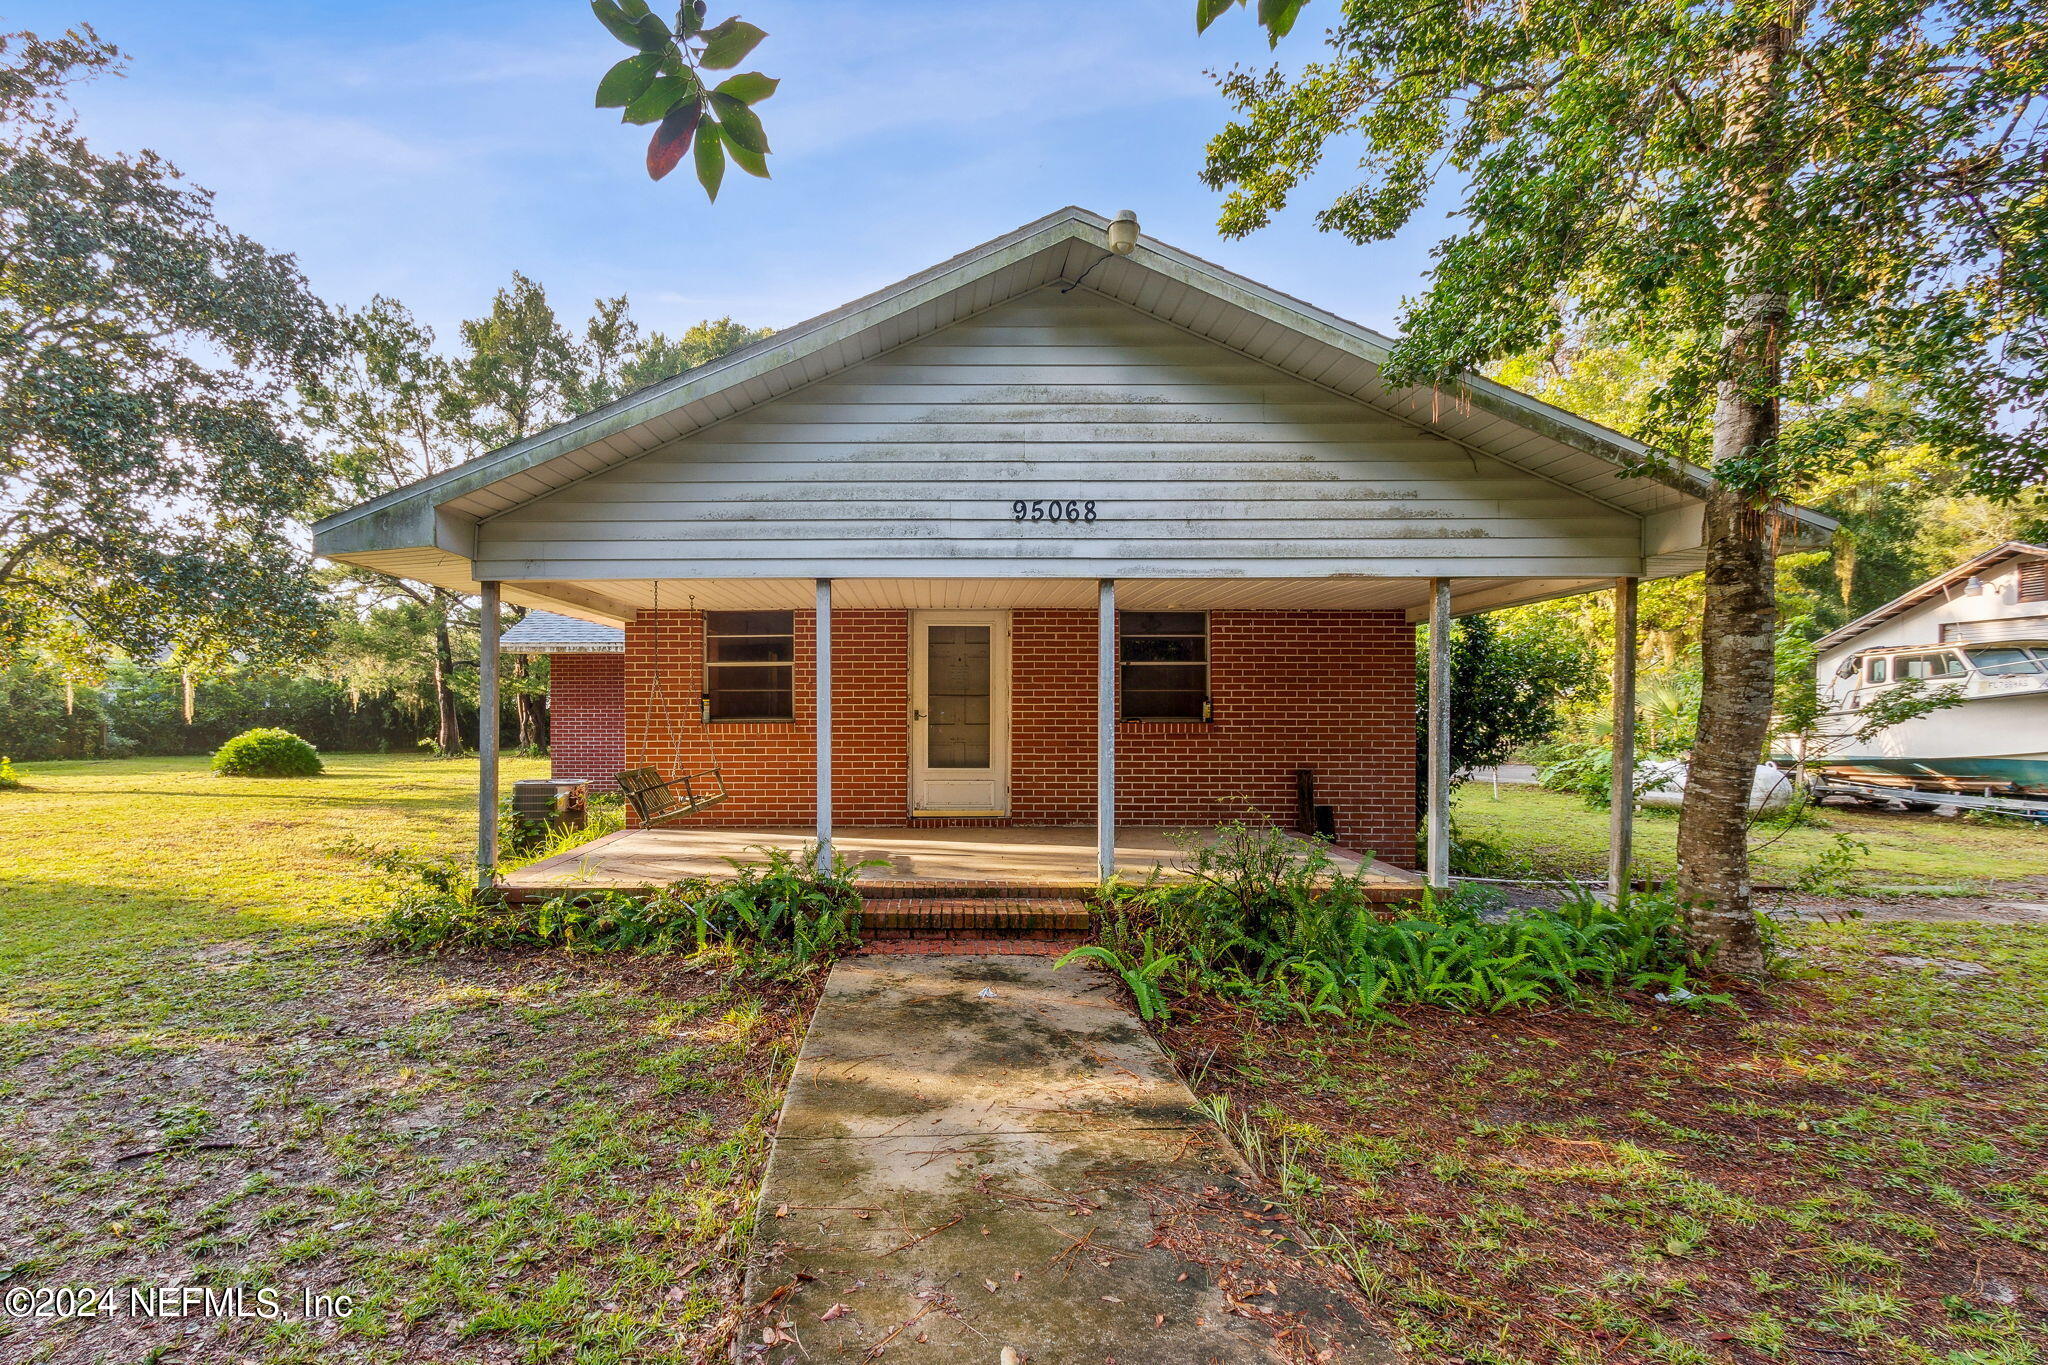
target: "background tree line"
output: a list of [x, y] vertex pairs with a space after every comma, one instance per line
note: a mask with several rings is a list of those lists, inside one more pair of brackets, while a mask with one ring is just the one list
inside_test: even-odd
[[[296, 650], [226, 646], [192, 657], [171, 649], [137, 660], [111, 641], [61, 652], [20, 641], [3, 659], [6, 694], [0, 701], [0, 750], [21, 759], [205, 752], [248, 725], [281, 725], [328, 749], [428, 748], [449, 755], [475, 748], [478, 623], [474, 598], [357, 569], [307, 564], [310, 619], [302, 620]], [[384, 297], [339, 318], [340, 341], [329, 371], [305, 383], [292, 412], [326, 478], [299, 515], [309, 519], [408, 483], [717, 357], [768, 334], [724, 318], [699, 322], [677, 335], [639, 329], [623, 296], [598, 302], [578, 335], [562, 324], [538, 282], [517, 273], [484, 315], [460, 324], [461, 348], [449, 355], [401, 303]], [[547, 659], [513, 653], [507, 656], [502, 742], [531, 753], [547, 746]], [[188, 721], [184, 700], [188, 682], [195, 703]], [[512, 606], [506, 625], [526, 614]]]
[[[721, 317], [672, 334], [640, 327], [623, 296], [597, 300], [579, 326], [560, 318], [539, 282], [519, 272], [447, 347], [398, 300], [379, 296], [358, 310], [334, 308], [316, 297], [294, 259], [235, 233], [217, 219], [211, 198], [155, 153], [105, 154], [77, 133], [68, 98], [71, 86], [119, 70], [122, 55], [87, 24], [58, 35], [0, 34], [0, 687], [0, 752], [21, 758], [203, 750], [245, 724], [282, 724], [333, 748], [426, 744], [449, 754], [474, 744], [477, 620], [471, 599], [387, 576], [312, 564], [305, 548], [305, 523], [506, 444], [750, 343], [767, 333]], [[545, 743], [545, 662], [511, 659], [507, 742], [532, 749]]]

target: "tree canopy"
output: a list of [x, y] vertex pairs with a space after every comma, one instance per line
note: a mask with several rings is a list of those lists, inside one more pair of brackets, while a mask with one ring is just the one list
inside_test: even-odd
[[[1364, 243], [1389, 238], [1408, 224], [1438, 182], [1453, 178], [1463, 199], [1426, 293], [1411, 301], [1394, 359], [1395, 378], [1428, 379], [1549, 344], [1574, 322], [1656, 358], [1664, 373], [1636, 431], [1670, 454], [1703, 459], [1716, 388], [1728, 373], [1724, 325], [1756, 293], [1774, 294], [1784, 371], [1771, 396], [1787, 405], [1833, 412], [1714, 470], [1756, 497], [1781, 496], [1908, 431], [1969, 468], [1977, 487], [2010, 492], [2048, 477], [2048, 32], [2027, 0], [1725, 0], [1677, 6], [1655, 0], [1482, 0], [1417, 6], [1405, 0], [1347, 0], [1324, 59], [1293, 73], [1235, 70], [1221, 80], [1240, 117], [1211, 141], [1203, 178], [1229, 194], [1219, 225], [1234, 236], [1266, 224], [1337, 144], [1358, 150], [1361, 176], [1318, 211], [1318, 225]], [[1260, 6], [1278, 40], [1302, 5]], [[1881, 406], [1840, 402], [1875, 385], [1898, 400]], [[1203, 0], [1205, 21], [1228, 6]]]
[[[1644, 472], [1681, 479], [1674, 458], [1707, 463], [1700, 726], [1679, 831], [1681, 882], [1697, 933], [1741, 971], [1761, 967], [1745, 845], [1749, 791], [1771, 722], [1778, 503], [1818, 480], [1917, 442], [1984, 491], [2010, 495], [2048, 473], [2048, 119], [2048, 34], [2028, 0], [1621, 0], [1347, 0], [1327, 37], [1328, 55], [1293, 72], [1233, 70], [1220, 81], [1239, 116], [1210, 142], [1203, 178], [1229, 193], [1220, 226], [1237, 235], [1264, 225], [1339, 145], [1357, 151], [1359, 175], [1319, 211], [1318, 225], [1364, 243], [1394, 237], [1440, 187], [1461, 197], [1426, 291], [1408, 303], [1386, 375], [1393, 382], [1457, 384], [1463, 370], [1544, 347], [1573, 330], [1650, 358], [1655, 373], [1637, 433], [1659, 450]], [[1261, 0], [1257, 13], [1275, 45], [1294, 27], [1305, 0]], [[1197, 25], [1211, 24], [1233, 0], [1196, 0]]]
[[0, 495], [0, 646], [33, 643], [84, 668], [114, 652], [199, 659], [303, 650], [320, 617], [290, 521], [321, 486], [320, 466], [293, 432], [285, 400], [292, 382], [312, 376], [333, 351], [335, 325], [291, 256], [274, 253], [216, 221], [211, 198], [155, 153], [103, 156], [78, 135], [65, 96], [74, 83], [119, 69], [120, 53], [84, 25], [50, 40], [26, 32], [0, 36]]

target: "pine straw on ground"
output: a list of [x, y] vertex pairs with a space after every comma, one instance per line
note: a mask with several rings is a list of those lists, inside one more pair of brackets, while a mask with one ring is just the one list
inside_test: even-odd
[[1249, 1123], [1236, 1135], [1307, 1224], [1309, 1241], [1342, 1246], [1381, 1327], [1425, 1359], [1440, 1362], [1939, 1362], [1943, 1365], [2023, 1365], [2039, 1360], [2048, 1325], [2048, 928], [1850, 923], [1795, 930], [1805, 980], [1739, 996], [1740, 1010], [1690, 1014], [1643, 999], [1486, 1017], [1407, 1011], [1401, 1028], [1268, 1022], [1222, 1001], [1184, 1002], [1161, 1033], [1204, 1093], [1226, 1095]]

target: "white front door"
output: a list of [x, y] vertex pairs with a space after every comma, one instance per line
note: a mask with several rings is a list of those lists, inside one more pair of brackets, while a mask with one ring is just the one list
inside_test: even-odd
[[920, 611], [912, 613], [911, 752], [911, 791], [913, 814], [1003, 816], [1008, 809], [1009, 677], [1009, 612], [1000, 611]]

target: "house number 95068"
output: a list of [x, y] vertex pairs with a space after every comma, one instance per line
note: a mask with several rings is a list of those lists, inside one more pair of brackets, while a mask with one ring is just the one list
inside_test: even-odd
[[1018, 523], [1031, 522], [1035, 523], [1044, 522], [1056, 523], [1067, 522], [1092, 523], [1097, 520], [1097, 503], [1092, 500], [1055, 500], [1014, 500], [1011, 505], [1013, 521]]

